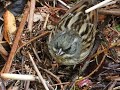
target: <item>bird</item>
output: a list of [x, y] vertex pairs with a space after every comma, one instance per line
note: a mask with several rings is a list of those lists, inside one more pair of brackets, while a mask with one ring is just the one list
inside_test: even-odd
[[56, 62], [62, 65], [76, 65], [82, 62], [88, 57], [92, 50], [95, 42], [95, 37], [97, 32], [96, 27], [95, 16], [94, 11], [92, 11], [89, 13], [85, 13], [85, 10], [90, 7], [93, 3], [92, 0], [80, 0], [79, 2], [69, 9], [61, 19], [57, 25], [56, 25], [54, 30], [52, 30], [50, 35], [49, 36], [47, 44], [48, 45], [48, 49], [50, 54]]

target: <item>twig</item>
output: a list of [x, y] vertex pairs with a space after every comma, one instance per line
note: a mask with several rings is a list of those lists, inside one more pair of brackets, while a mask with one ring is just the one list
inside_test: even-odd
[[117, 81], [114, 81], [110, 87], [109, 86], [108, 90], [113, 90], [113, 87], [116, 85]]
[[69, 9], [72, 8], [66, 4], [66, 3], [61, 0], [58, 0], [58, 1]]
[[107, 55], [104, 55], [100, 63], [95, 70], [90, 73], [90, 74], [85, 77], [85, 78], [89, 78], [91, 76], [97, 71], [98, 71], [98, 70], [104, 61], [106, 56]]
[[112, 1], [113, 0], [105, 0], [101, 2], [100, 3], [93, 6], [86, 10], [85, 9], [85, 13], [88, 13], [94, 10], [103, 6], [105, 6], [105, 4], [106, 4]]
[[[8, 53], [5, 49], [1, 43], [0, 44], [0, 53], [1, 55], [4, 59], [6, 62], [8, 55]], [[0, 36], [0, 42], [4, 43], [3, 42], [5, 41], [2, 41], [3, 37], [2, 33]], [[1, 29], [2, 29], [2, 25], [0, 28]]]
[[32, 31], [33, 21], [34, 14], [35, 8], [35, 6], [36, 0], [31, 0], [30, 7], [30, 11], [28, 24], [28, 28], [30, 32]]
[[106, 14], [111, 15], [120, 16], [120, 11], [119, 13], [120, 9], [113, 9], [107, 10], [101, 9], [97, 11], [99, 12], [98, 13], [102, 14]]
[[5, 84], [4, 83], [2, 79], [0, 77], [0, 90], [6, 90]]
[[1, 56], [5, 59], [6, 62], [7, 59], [8, 53], [2, 45], [0, 43], [0, 52]]
[[112, 81], [114, 80], [115, 81], [120, 81], [120, 76], [118, 75], [119, 76], [115, 75], [117, 76], [109, 76], [105, 78]]
[[36, 65], [30, 53], [28, 52], [27, 52], [32, 63], [34, 67], [35, 71], [36, 71], [38, 76], [46, 90], [50, 90], [49, 89], [47, 85], [46, 82], [43, 78]]
[[97, 56], [102, 53], [105, 52], [106, 52], [111, 48], [115, 47], [116, 46], [120, 46], [120, 42], [116, 42], [118, 43], [114, 43], [110, 46], [109, 47], [102, 50], [96, 53], [92, 56], [91, 55], [90, 59]]
[[40, 59], [38, 54], [35, 48], [33, 46], [32, 49], [36, 57], [41, 64], [42, 61]]
[[38, 39], [39, 38], [41, 38], [49, 34], [51, 32], [45, 31], [43, 33], [30, 40], [24, 44], [19, 47], [17, 51], [17, 52], [23, 47], [28, 44], [29, 44], [34, 41]]
[[34, 81], [38, 78], [37, 77], [33, 75], [29, 75], [17, 74], [13, 74], [5, 73], [1, 73], [1, 78], [6, 79], [21, 80], [25, 80]]
[[[0, 42], [0, 54], [1, 52], [4, 56], [8, 56], [8, 53], [2, 45]], [[2, 38], [0, 36], [0, 41], [2, 41]]]
[[114, 4], [118, 1], [117, 0], [115, 1], [115, 0], [108, 3], [104, 4], [106, 5], [100, 6], [103, 7]]
[[113, 90], [120, 90], [120, 86], [117, 86], [112, 89]]
[[[107, 30], [108, 29], [109, 29], [117, 33], [119, 38], [120, 35], [120, 32], [118, 31], [113, 27], [108, 26]], [[120, 15], [119, 14], [119, 16], [120, 16]]]
[[0, 41], [0, 44], [7, 43], [7, 41]]
[[19, 27], [17, 32], [16, 37], [15, 39], [12, 47], [7, 61], [2, 71], [2, 72], [7, 73], [8, 73], [12, 64], [13, 59], [15, 55], [16, 51], [17, 50], [19, 41], [23, 30], [26, 23], [26, 21], [28, 16], [29, 10], [29, 8], [26, 8], [24, 14], [23, 13], [23, 18], [22, 19]]
[[39, 68], [47, 73], [56, 79], [59, 84], [60, 85], [61, 85], [61, 88], [63, 90], [64, 90], [63, 87], [63, 85], [61, 84], [59, 83], [63, 83], [61, 81], [59, 78], [60, 77], [58, 77], [54, 74], [46, 69], [44, 69], [40, 67]]
[[43, 27], [43, 29], [46, 29], [47, 21], [48, 23], [49, 14], [47, 14], [46, 17]]
[[62, 85], [66, 84], [64, 85], [69, 84], [71, 83], [69, 82], [62, 82], [64, 83], [60, 83], [51, 85], [52, 86]]
[[[25, 86], [25, 90], [28, 90], [30, 85], [30, 81], [27, 81]], [[32, 70], [31, 68], [29, 71], [29, 74], [31, 74]]]

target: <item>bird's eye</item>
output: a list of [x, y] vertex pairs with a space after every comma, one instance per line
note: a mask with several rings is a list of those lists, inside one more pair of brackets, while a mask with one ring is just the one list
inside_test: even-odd
[[65, 49], [65, 52], [68, 53], [69, 53], [69, 52], [71, 48], [71, 45], [69, 48]]

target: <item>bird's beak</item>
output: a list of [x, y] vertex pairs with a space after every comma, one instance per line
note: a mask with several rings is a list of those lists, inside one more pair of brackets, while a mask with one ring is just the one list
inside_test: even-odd
[[60, 48], [56, 55], [63, 55], [64, 53], [62, 50], [62, 48]]

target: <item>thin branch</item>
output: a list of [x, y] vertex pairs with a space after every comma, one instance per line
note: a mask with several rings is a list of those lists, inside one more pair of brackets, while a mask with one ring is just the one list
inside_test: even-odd
[[30, 11], [28, 24], [28, 28], [30, 32], [32, 31], [33, 21], [34, 14], [35, 8], [35, 6], [36, 0], [31, 0], [30, 7]]
[[28, 44], [29, 44], [34, 41], [47, 35], [51, 32], [48, 31], [44, 31], [44, 32], [32, 39], [22, 45], [18, 48], [17, 52], [23, 47]]
[[34, 67], [35, 71], [36, 71], [38, 76], [46, 90], [50, 90], [49, 89], [47, 85], [46, 82], [43, 78], [35, 63], [30, 53], [28, 52], [27, 52], [32, 63]]
[[68, 9], [72, 8], [66, 4], [66, 3], [61, 0], [58, 0], [58, 2], [59, 2], [63, 5], [67, 7]]
[[58, 76], [57, 76], [51, 72], [46, 69], [44, 69], [40, 67], [39, 68], [47, 73], [53, 77], [54, 77], [61, 87], [62, 90], [64, 90], [63, 85], [60, 83], [62, 83]]
[[46, 29], [46, 26], [49, 18], [49, 14], [47, 14], [46, 17], [43, 27], [43, 29]]
[[91, 76], [97, 71], [98, 71], [98, 70], [103, 63], [105, 59], [106, 55], [104, 55], [100, 63], [95, 70], [93, 70], [90, 74], [85, 77], [85, 78], [89, 78]]
[[107, 10], [101, 9], [97, 11], [99, 12], [97, 13], [110, 15], [120, 16], [120, 11], [119, 13], [120, 9], [113, 9]]
[[106, 5], [108, 3], [112, 1], [113, 0], [105, 0], [101, 2], [100, 3], [93, 6], [86, 10], [85, 9], [85, 13], [88, 13], [96, 9]]
[[17, 74], [4, 73], [2, 73], [1, 76], [3, 79], [7, 79], [18, 80], [23, 80], [34, 81], [38, 78], [34, 75], [29, 75]]

